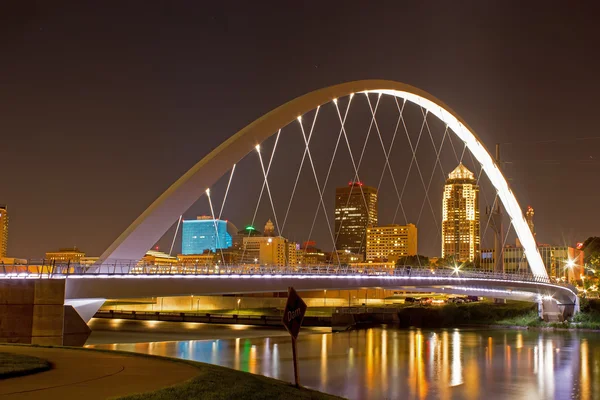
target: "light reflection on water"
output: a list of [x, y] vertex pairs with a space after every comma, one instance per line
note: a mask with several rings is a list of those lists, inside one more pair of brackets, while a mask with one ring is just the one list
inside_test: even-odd
[[[493, 330], [440, 330], [432, 331], [375, 328], [364, 330], [332, 334], [302, 334], [298, 341], [300, 384], [353, 399], [438, 399], [494, 399], [498, 398], [563, 399], [573, 398], [585, 400], [600, 398], [600, 338], [597, 334], [557, 333]], [[207, 362], [288, 381], [293, 381], [291, 341], [288, 337], [211, 340], [199, 340], [90, 346], [162, 355]]]

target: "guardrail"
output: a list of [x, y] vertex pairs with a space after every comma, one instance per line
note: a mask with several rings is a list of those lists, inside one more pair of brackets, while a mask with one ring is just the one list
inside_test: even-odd
[[290, 275], [357, 276], [422, 277], [448, 277], [468, 279], [488, 279], [552, 284], [565, 287], [576, 292], [575, 286], [565, 282], [545, 277], [535, 276], [528, 272], [514, 273], [501, 273], [472, 269], [450, 268], [436, 268], [421, 266], [384, 267], [380, 266], [358, 267], [342, 265], [294, 266], [268, 266], [251, 264], [219, 265], [180, 264], [166, 265], [143, 264], [132, 261], [115, 261], [92, 265], [86, 265], [74, 263], [43, 265], [8, 265], [0, 264], [0, 278], [55, 277], [84, 276], [120, 276], [143, 275], [164, 276], [183, 275], [206, 276], [286, 276]]
[[[103, 310], [97, 312], [93, 318], [110, 319], [117, 319], [143, 321], [184, 322], [208, 323], [221, 324], [237, 324], [279, 327], [283, 325], [281, 315], [233, 314], [228, 314], [189, 312], [172, 312], [150, 311], [125, 311]], [[304, 326], [331, 326], [331, 316], [305, 316], [303, 323]]]

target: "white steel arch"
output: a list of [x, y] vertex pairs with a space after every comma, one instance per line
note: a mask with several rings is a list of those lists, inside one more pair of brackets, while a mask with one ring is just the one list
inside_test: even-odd
[[532, 234], [529, 229], [517, 200], [500, 170], [473, 130], [460, 117], [441, 101], [423, 90], [399, 82], [383, 80], [361, 80], [336, 85], [314, 91], [299, 97], [271, 111], [244, 128], [228, 139], [201, 160], [173, 184], [132, 223], [103, 254], [100, 259], [103, 263], [112, 260], [136, 260], [142, 258], [145, 253], [195, 201], [236, 163], [261, 143], [300, 116], [326, 103], [338, 98], [361, 92], [380, 93], [401, 98], [419, 105], [440, 119], [462, 140], [478, 161], [496, 189], [522, 245], [533, 274], [538, 277], [548, 277], [547, 273]]

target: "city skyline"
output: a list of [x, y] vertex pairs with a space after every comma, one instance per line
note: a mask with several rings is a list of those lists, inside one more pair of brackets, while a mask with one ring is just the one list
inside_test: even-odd
[[[210, 250], [214, 252], [219, 249], [226, 249], [235, 247], [236, 225], [232, 222], [226, 219], [219, 220], [206, 215], [199, 215], [191, 219], [183, 219], [180, 221], [181, 227], [175, 231], [179, 233], [174, 237], [166, 238], [170, 241], [181, 243], [178, 248], [181, 255], [194, 255], [201, 254], [206, 250]], [[202, 232], [212, 234], [211, 238], [208, 238], [206, 243], [216, 241], [214, 233], [215, 228], [213, 224], [217, 223], [217, 229], [219, 233], [219, 239], [223, 240], [224, 244], [223, 246], [212, 248], [212, 245], [208, 247], [193, 242], [191, 237], [192, 233], [197, 233], [197, 228], [190, 228], [190, 223], [196, 225], [204, 222], [209, 225], [207, 229], [201, 228]], [[460, 164], [449, 176], [444, 189], [444, 203], [442, 209], [446, 207], [446, 196], [449, 192], [448, 187], [456, 184], [455, 180], [475, 181], [474, 176], [470, 171]], [[253, 225], [248, 225], [243, 229], [236, 232], [240, 239], [256, 235], [266, 237], [273, 236], [277, 236], [275, 233], [275, 227], [270, 217], [267, 217], [264, 234], [259, 232]], [[405, 228], [405, 226], [394, 224], [386, 223], [365, 225], [365, 236], [363, 236], [363, 247], [365, 258], [367, 250], [366, 233], [367, 227], [382, 228], [398, 226]], [[534, 211], [531, 206], [527, 206], [523, 214], [535, 237], [536, 233], [533, 230], [533, 217]], [[336, 196], [335, 200], [336, 206], [333, 210], [332, 221], [337, 217], [335, 211], [340, 200], [338, 190], [358, 186], [358, 184], [349, 183], [348, 186], [336, 187]], [[444, 248], [442, 239], [442, 245], [437, 253], [430, 254], [420, 253], [419, 254], [431, 257], [444, 257]], [[4, 219], [0, 218], [4, 225], [4, 230], [8, 232], [8, 220], [6, 210], [6, 204], [0, 207], [4, 209]], [[375, 195], [373, 202], [377, 204], [378, 193], [373, 192], [374, 188], [368, 186], [360, 182], [360, 187], [367, 191], [371, 190]], [[355, 197], [359, 203], [364, 202], [363, 195], [368, 197], [368, 193], [365, 194], [357, 189]], [[59, 253], [61, 252], [74, 250], [79, 252], [76, 245], [70, 248], [66, 247], [61, 247]], [[47, 255], [55, 252], [47, 248], [45, 252], [45, 259], [52, 259]], [[282, 236], [287, 240], [300, 245], [303, 241], [295, 241], [286, 236]], [[149, 249], [150, 251], [165, 250], [157, 245]], [[475, 214], [479, 215], [484, 205], [479, 205]], [[479, 248], [480, 244], [477, 241], [475, 252], [480, 255]], [[574, 247], [576, 243], [564, 243], [563, 246]], [[408, 227], [413, 226], [416, 238], [417, 227], [409, 222]], [[344, 197], [343, 205], [345, 208], [348, 199]], [[186, 240], [186, 224], [188, 224], [188, 237]], [[474, 204], [478, 204], [477, 195], [474, 199]], [[517, 237], [516, 241], [517, 247], [521, 245]], [[513, 246], [509, 243], [505, 243], [507, 248]], [[347, 249], [341, 248], [336, 248], [339, 252]], [[410, 245], [416, 249], [416, 239], [415, 243]], [[418, 253], [411, 252], [406, 255], [414, 255]], [[203, 247], [202, 251], [198, 251], [198, 246]], [[333, 252], [333, 247], [327, 250], [329, 252]], [[94, 253], [92, 257], [96, 257], [99, 255]], [[541, 243], [540, 245], [549, 246], [545, 243]], [[84, 253], [89, 256], [93, 253]], [[352, 198], [351, 191], [348, 192]], [[479, 222], [479, 218], [477, 218], [477, 225]], [[34, 259], [42, 257], [31, 257]], [[459, 174], [469, 174], [464, 176]], [[222, 228], [220, 222], [224, 224]], [[479, 231], [479, 227], [477, 227], [476, 231]], [[335, 232], [339, 229], [338, 225]], [[177, 246], [176, 248], [171, 250], [177, 250]], [[478, 188], [475, 189], [478, 193]], [[0, 213], [1, 218], [3, 213]], [[248, 235], [249, 231], [252, 234]]]

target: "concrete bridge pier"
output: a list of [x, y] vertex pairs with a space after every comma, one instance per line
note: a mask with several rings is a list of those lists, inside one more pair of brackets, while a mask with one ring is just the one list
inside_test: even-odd
[[0, 279], [0, 342], [7, 343], [14, 343], [50, 345], [83, 346], [91, 331], [74, 306], [65, 303], [66, 279]]
[[555, 299], [550, 297], [544, 298], [538, 300], [538, 309], [540, 318], [547, 322], [562, 322], [574, 316], [579, 310], [579, 299], [577, 296], [574, 301], [567, 303], [560, 303]]

